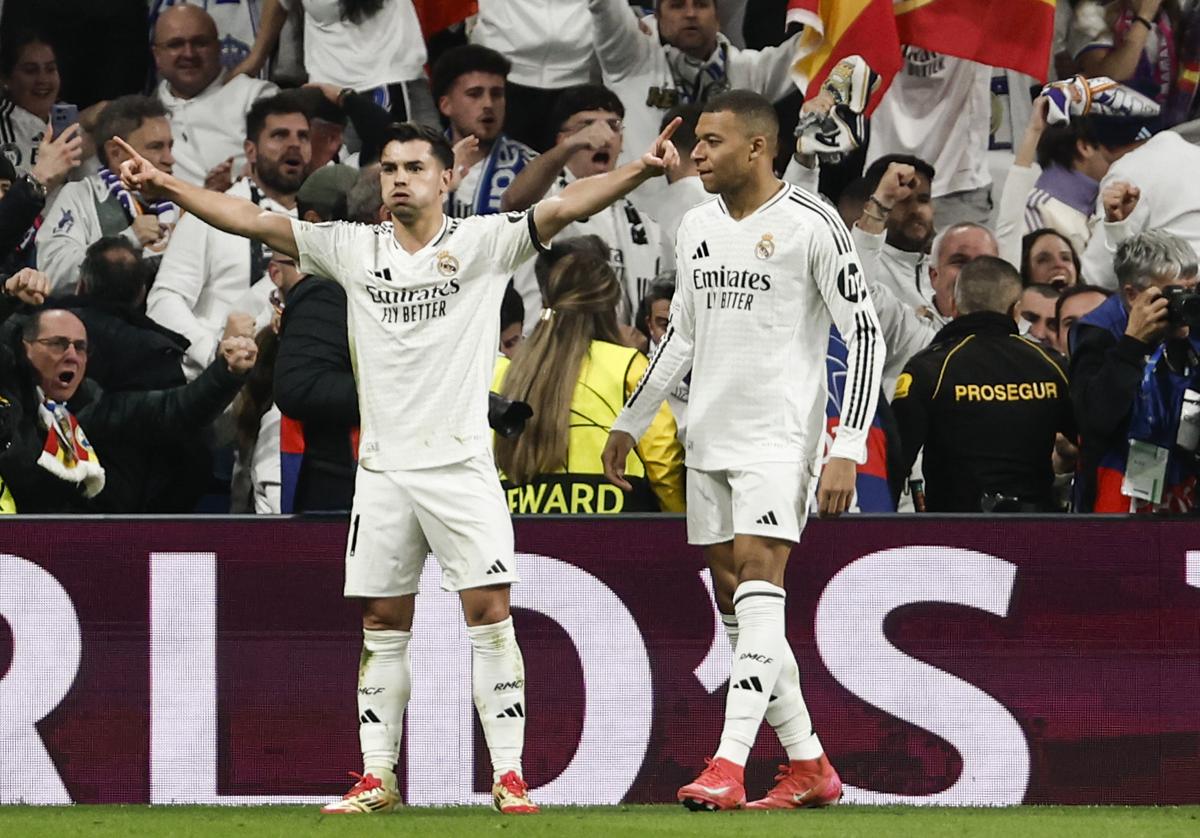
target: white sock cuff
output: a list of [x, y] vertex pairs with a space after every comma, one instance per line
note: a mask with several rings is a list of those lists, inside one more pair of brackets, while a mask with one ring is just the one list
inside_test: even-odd
[[740, 583], [734, 593], [733, 601], [736, 615], [738, 607], [744, 603], [750, 598], [759, 599], [777, 599], [781, 601], [786, 600], [786, 591], [782, 588], [765, 581], [757, 580], [751, 580]]
[[738, 620], [736, 614], [727, 614], [719, 611], [719, 615], [722, 622], [727, 630], [736, 630], [738, 627]]
[[402, 652], [406, 650], [412, 635], [410, 631], [363, 629], [364, 648], [372, 653]]
[[515, 632], [511, 616], [497, 623], [467, 627], [467, 634], [473, 646], [483, 646], [495, 639], [515, 639]]

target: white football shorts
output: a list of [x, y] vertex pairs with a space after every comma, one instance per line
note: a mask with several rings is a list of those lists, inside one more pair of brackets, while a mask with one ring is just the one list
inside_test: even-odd
[[428, 553], [432, 551], [442, 569], [442, 588], [451, 591], [519, 582], [514, 559], [514, 537], [509, 510], [491, 456], [479, 455], [465, 461], [426, 469], [377, 472], [358, 467], [346, 552], [345, 597], [382, 598], [418, 593], [419, 579]]
[[745, 465], [736, 469], [713, 471], [687, 469], [687, 527], [689, 544], [708, 545], [731, 541], [735, 534], [764, 536], [798, 543], [807, 518], [810, 485], [813, 478], [811, 465], [801, 462], [766, 462]]

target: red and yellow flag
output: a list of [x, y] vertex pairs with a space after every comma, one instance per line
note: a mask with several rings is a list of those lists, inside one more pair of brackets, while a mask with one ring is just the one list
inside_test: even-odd
[[788, 21], [802, 24], [805, 29], [798, 40], [793, 75], [802, 92], [819, 85], [842, 57], [860, 54], [882, 80], [868, 108], [869, 113], [902, 65], [900, 45], [904, 44], [999, 67], [1015, 69], [1045, 82], [1048, 71], [1055, 13], [1055, 0], [788, 0]]
[[1014, 69], [1046, 82], [1054, 29], [1055, 0], [895, 0], [894, 7], [900, 43], [994, 66]]
[[871, 112], [901, 66], [902, 61], [892, 0], [789, 0], [787, 21], [803, 24], [804, 29], [797, 43], [797, 55], [792, 74], [801, 91], [816, 90], [840, 59], [859, 54], [881, 78], [881, 83], [868, 105], [867, 113]]

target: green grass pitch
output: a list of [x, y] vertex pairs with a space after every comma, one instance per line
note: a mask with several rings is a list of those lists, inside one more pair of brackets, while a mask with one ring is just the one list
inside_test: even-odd
[[540, 816], [502, 817], [485, 808], [413, 808], [378, 816], [322, 816], [311, 807], [259, 807], [255, 808], [106, 806], [38, 807], [0, 806], [0, 835], [4, 838], [147, 836], [158, 838], [223, 838], [228, 835], [261, 838], [300, 838], [307, 836], [366, 838], [370, 836], [456, 838], [551, 836], [555, 838], [669, 836], [749, 838], [756, 836], [801, 836], [808, 838], [916, 838], [1016, 836], [1020, 838], [1063, 838], [1200, 836], [1200, 807], [1025, 807], [982, 809], [844, 806], [820, 811], [771, 812], [689, 813], [675, 806], [549, 807]]

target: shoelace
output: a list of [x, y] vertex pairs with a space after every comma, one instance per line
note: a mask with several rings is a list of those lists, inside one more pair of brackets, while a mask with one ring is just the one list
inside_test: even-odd
[[511, 772], [500, 778], [500, 784], [508, 791], [515, 796], [519, 797], [523, 797], [527, 794], [528, 787], [524, 780], [514, 773]]
[[774, 778], [776, 782], [781, 781], [786, 778], [791, 776], [792, 772], [792, 768], [790, 764], [785, 765], [780, 765], [776, 767], [780, 773], [776, 774]]
[[350, 799], [358, 794], [380, 788], [382, 785], [381, 781], [373, 775], [364, 775], [353, 772], [348, 772], [350, 776], [359, 780], [343, 797], [343, 799]]

